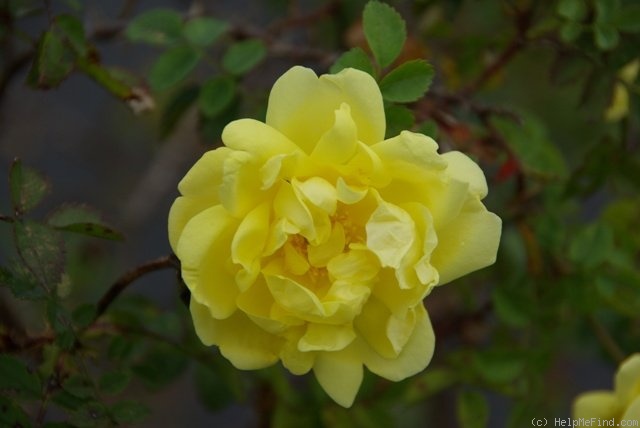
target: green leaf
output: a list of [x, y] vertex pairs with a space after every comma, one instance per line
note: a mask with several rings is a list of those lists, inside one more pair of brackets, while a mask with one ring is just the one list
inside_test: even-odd
[[38, 282], [34, 276], [24, 265], [15, 263], [11, 270], [1, 267], [0, 268], [0, 285], [8, 287], [16, 298], [28, 300], [39, 300], [47, 297], [48, 295], [43, 287]]
[[541, 122], [531, 115], [521, 115], [523, 119], [522, 126], [508, 119], [495, 117], [491, 121], [504, 137], [515, 153], [518, 160], [522, 163], [526, 170], [551, 177], [563, 177], [567, 171], [566, 165], [563, 157], [559, 150], [548, 138], [546, 134], [546, 130]]
[[24, 264], [33, 275], [40, 285], [51, 291], [60, 283], [64, 269], [65, 256], [64, 255], [64, 244], [61, 239], [58, 232], [44, 225], [34, 222], [18, 221], [14, 223], [14, 232], [17, 250]]
[[96, 304], [84, 304], [79, 306], [74, 310], [72, 315], [72, 319], [75, 325], [78, 329], [82, 329], [90, 325], [94, 321], [96, 314]]
[[530, 323], [531, 319], [530, 310], [532, 301], [525, 296], [503, 288], [498, 287], [493, 290], [492, 299], [496, 314], [506, 325], [514, 327], [524, 327]]
[[363, 28], [365, 36], [377, 62], [381, 67], [385, 67], [389, 65], [397, 58], [401, 51], [405, 42], [406, 36], [406, 27], [403, 19], [390, 5], [373, 0], [366, 5], [363, 12]]
[[403, 63], [385, 76], [380, 83], [380, 88], [384, 99], [393, 102], [412, 102], [422, 97], [428, 89], [432, 81], [434, 73], [433, 68], [424, 60], [417, 59]]
[[170, 99], [167, 105], [163, 110], [159, 128], [160, 137], [163, 139], [169, 136], [192, 104], [198, 99], [200, 88], [196, 85], [187, 85], [184, 87], [179, 89]]
[[489, 415], [489, 407], [485, 396], [479, 392], [473, 391], [461, 391], [457, 397], [456, 410], [458, 422], [462, 428], [482, 428], [487, 426]]
[[3, 353], [0, 357], [0, 390], [15, 390], [26, 395], [31, 398], [39, 398], [41, 391], [41, 384], [39, 378], [34, 374], [29, 372], [22, 361], [15, 357]]
[[106, 394], [111, 395], [115, 395], [119, 394], [125, 390], [129, 383], [131, 379], [131, 374], [127, 371], [116, 371], [112, 372], [105, 373], [100, 377], [99, 384], [100, 391]]
[[586, 17], [587, 13], [587, 8], [584, 0], [560, 0], [557, 7], [557, 11], [559, 15], [570, 20], [575, 21], [582, 21]]
[[234, 398], [231, 390], [220, 375], [210, 367], [198, 364], [194, 373], [196, 389], [200, 400], [209, 410], [216, 411], [226, 407]]
[[595, 42], [598, 47], [603, 50], [611, 50], [618, 44], [619, 40], [619, 34], [615, 27], [609, 24], [597, 24], [594, 29], [594, 36]]
[[213, 117], [217, 115], [231, 104], [236, 93], [236, 87], [235, 80], [229, 77], [220, 76], [209, 80], [202, 86], [198, 100], [200, 109], [203, 114], [208, 117]]
[[375, 77], [375, 72], [369, 56], [359, 47], [355, 47], [342, 54], [330, 68], [330, 73], [335, 74], [346, 68], [354, 68], [366, 72]]
[[9, 427], [19, 427], [26, 428], [32, 426], [29, 418], [21, 407], [7, 397], [0, 396], [0, 426]]
[[77, 55], [86, 56], [88, 51], [88, 46], [83, 25], [81, 21], [76, 16], [66, 15], [60, 15], [55, 17], [54, 22], [55, 26], [62, 34], [67, 43], [70, 45]]
[[595, 20], [597, 24], [610, 23], [620, 10], [620, 0], [594, 0], [596, 15]]
[[425, 135], [434, 139], [437, 139], [439, 130], [438, 124], [432, 120], [427, 120], [418, 126], [417, 132], [421, 133]]
[[175, 11], [168, 9], [159, 8], [150, 10], [138, 16], [131, 21], [126, 30], [126, 35], [132, 42], [142, 42], [155, 45], [167, 45], [175, 42], [180, 39], [182, 32], [182, 17]]
[[582, 229], [575, 237], [572, 241], [569, 250], [569, 258], [579, 266], [589, 269], [594, 268], [608, 260], [609, 257], [614, 248], [613, 233], [608, 225], [601, 223], [596, 223]]
[[125, 400], [117, 403], [111, 407], [111, 412], [117, 422], [123, 424], [139, 422], [149, 415], [150, 411], [146, 406], [138, 402], [129, 400]]
[[178, 46], [163, 53], [154, 64], [149, 75], [149, 82], [153, 89], [157, 91], [162, 91], [167, 89], [185, 79], [192, 70], [196, 67], [199, 62], [201, 57], [199, 53], [191, 47], [183, 46]]
[[515, 351], [491, 350], [480, 353], [474, 354], [473, 365], [476, 372], [483, 378], [492, 383], [501, 384], [512, 382], [519, 377], [526, 367], [525, 362], [521, 354]]
[[12, 204], [15, 212], [19, 214], [25, 213], [36, 207], [48, 191], [51, 188], [45, 178], [33, 169], [24, 166], [20, 160], [16, 159], [12, 164], [10, 169], [9, 176]]
[[406, 107], [391, 104], [384, 107], [387, 125], [386, 134], [386, 138], [390, 138], [398, 135], [401, 131], [410, 129], [414, 123], [414, 116], [412, 111]]
[[189, 21], [185, 24], [183, 32], [186, 39], [193, 44], [200, 47], [208, 47], [229, 29], [229, 24], [223, 21], [217, 19], [206, 17], [200, 17]]
[[422, 401], [449, 388], [458, 381], [458, 375], [452, 370], [445, 368], [430, 368], [429, 370], [413, 379], [407, 388], [404, 394], [404, 401], [409, 404], [417, 403]]
[[147, 352], [141, 361], [133, 366], [133, 372], [143, 380], [150, 388], [155, 389], [161, 388], [172, 381], [184, 372], [189, 362], [184, 355], [167, 346], [162, 346], [158, 345]]
[[48, 220], [48, 224], [57, 230], [81, 234], [94, 237], [111, 240], [123, 240], [124, 236], [119, 232], [106, 225], [101, 221], [99, 213], [95, 210], [85, 205], [63, 205], [51, 214]]
[[633, 4], [625, 7], [617, 12], [613, 20], [613, 23], [618, 30], [624, 32], [635, 33], [640, 32], [640, 4]]
[[580, 23], [571, 21], [568, 21], [563, 24], [560, 29], [560, 36], [563, 41], [569, 43], [574, 41], [581, 35], [583, 30], [584, 30], [584, 26]]
[[62, 37], [53, 30], [43, 33], [39, 40], [31, 67], [27, 77], [27, 84], [35, 88], [44, 89], [48, 89], [56, 87], [70, 74], [74, 66], [75, 56], [73, 52], [65, 43]]
[[225, 53], [222, 59], [222, 63], [223, 67], [227, 72], [238, 75], [245, 74], [263, 60], [267, 53], [266, 47], [262, 41], [257, 39], [251, 39], [233, 44]]

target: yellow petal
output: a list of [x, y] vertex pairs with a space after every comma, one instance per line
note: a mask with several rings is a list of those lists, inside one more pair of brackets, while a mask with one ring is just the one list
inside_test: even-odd
[[361, 313], [355, 320], [355, 325], [359, 334], [364, 338], [371, 348], [381, 356], [388, 359], [392, 359], [397, 358], [413, 333], [416, 320], [414, 310], [412, 309], [405, 310], [401, 317], [395, 316], [390, 312], [388, 308], [377, 299], [372, 297], [368, 300]]
[[287, 271], [293, 274], [298, 276], [303, 275], [309, 270], [310, 266], [305, 256], [299, 252], [300, 251], [289, 243], [284, 245], [284, 264]]
[[634, 397], [640, 395], [640, 353], [637, 353], [626, 359], [620, 366], [616, 374], [614, 382], [615, 387], [615, 391], [621, 402], [628, 402]]
[[433, 253], [431, 263], [438, 271], [440, 278], [440, 284], [444, 284], [466, 274], [490, 265], [495, 262], [501, 233], [501, 219], [494, 214], [485, 210], [480, 210], [473, 212], [463, 212], [443, 229], [437, 231], [438, 237], [438, 244]]
[[398, 268], [402, 260], [412, 245], [415, 237], [415, 225], [412, 219], [408, 213], [395, 205], [380, 200], [378, 206], [371, 216], [366, 225], [367, 247], [377, 255], [383, 267], [389, 267]]
[[290, 154], [283, 154], [274, 156], [267, 160], [260, 169], [260, 178], [262, 185], [261, 189], [264, 190], [271, 188], [279, 179], [288, 179], [292, 176], [299, 154], [295, 153]]
[[269, 229], [269, 207], [265, 202], [251, 211], [247, 215], [241, 222], [233, 238], [231, 246], [231, 253], [232, 261], [243, 266], [246, 270], [250, 270], [254, 269], [257, 262], [262, 253], [267, 240]]
[[301, 375], [305, 374], [311, 370], [315, 362], [317, 352], [301, 352], [298, 348], [297, 343], [299, 339], [288, 337], [286, 342], [281, 349], [280, 356], [283, 366], [289, 370], [293, 375]]
[[337, 403], [346, 408], [351, 407], [362, 382], [363, 376], [362, 362], [359, 354], [351, 346], [340, 351], [332, 352], [322, 352], [318, 353], [313, 368], [315, 376], [321, 386], [328, 395]]
[[331, 259], [327, 265], [328, 271], [334, 278], [347, 281], [354, 283], [366, 283], [375, 278], [380, 268], [378, 261], [374, 254], [367, 250], [351, 249], [350, 251], [341, 254]]
[[206, 307], [196, 302], [192, 298], [190, 307], [196, 332], [202, 342], [206, 345], [218, 345], [223, 356], [229, 360], [236, 368], [244, 370], [253, 370], [267, 367], [277, 362], [282, 342], [279, 338], [268, 333], [259, 328], [240, 311], [236, 312], [232, 317], [224, 320], [217, 320], [211, 317]]
[[224, 129], [222, 135], [222, 139], [226, 146], [232, 149], [244, 151], [248, 152], [263, 160], [279, 154], [290, 154], [300, 150], [298, 147], [278, 131], [262, 122], [252, 119], [239, 119], [228, 124]]
[[277, 275], [268, 275], [266, 278], [267, 284], [272, 295], [275, 300], [280, 306], [303, 319], [314, 320], [325, 316], [324, 307], [316, 295], [305, 287], [289, 278]]
[[369, 145], [384, 139], [385, 121], [381, 95], [375, 80], [367, 73], [352, 69], [344, 70], [337, 75], [327, 75], [320, 78], [310, 69], [297, 66], [292, 68], [277, 80], [270, 94], [266, 118], [266, 123], [277, 129], [298, 145], [307, 153], [311, 153], [323, 134], [332, 127], [335, 121], [334, 112], [345, 102], [351, 109], [351, 115], [357, 127], [359, 140]]
[[456, 180], [468, 183], [470, 193], [482, 199], [487, 195], [488, 189], [485, 175], [478, 165], [466, 155], [458, 151], [451, 151], [440, 156], [447, 161], [447, 165], [446, 174]]
[[298, 343], [298, 349], [303, 352], [316, 351], [338, 351], [343, 349], [347, 346], [354, 340], [356, 336], [351, 325], [334, 325], [311, 323], [307, 326], [306, 332], [302, 337]]
[[210, 198], [204, 197], [178, 197], [174, 202], [171, 207], [168, 218], [168, 232], [170, 245], [173, 251], [177, 253], [178, 242], [184, 228], [190, 219], [205, 209], [215, 205]]
[[357, 142], [357, 129], [350, 113], [351, 109], [347, 104], [342, 103], [339, 109], [335, 111], [335, 121], [332, 127], [320, 138], [311, 155], [314, 160], [330, 164], [343, 164], [353, 157], [356, 152]]
[[[636, 423], [640, 424], [640, 396], [634, 399], [624, 412], [620, 420], [630, 421], [634, 421]], [[627, 421], [627, 426], [630, 426], [628, 422]]]
[[344, 251], [345, 241], [345, 235], [343, 226], [339, 223], [336, 223], [333, 227], [329, 240], [319, 245], [309, 245], [307, 248], [307, 256], [310, 264], [315, 267], [324, 267], [331, 259]]
[[379, 88], [372, 76], [365, 72], [351, 68], [347, 68], [337, 74], [321, 76], [320, 81], [329, 83], [336, 86], [340, 89], [342, 96], [342, 101], [348, 104], [351, 109], [351, 115], [357, 126], [358, 132], [358, 139], [368, 145], [375, 144], [384, 139], [386, 123], [384, 113], [382, 98]]
[[285, 218], [298, 229], [309, 240], [316, 238], [316, 232], [312, 215], [307, 206], [301, 200], [294, 190], [290, 183], [285, 182], [280, 187], [275, 197], [273, 205], [276, 218]]
[[446, 163], [437, 153], [438, 145], [434, 140], [422, 134], [406, 131], [402, 131], [400, 135], [383, 141], [372, 146], [372, 150], [380, 157], [393, 176], [397, 178], [405, 178], [414, 179], [418, 176], [422, 175], [426, 171], [438, 171], [442, 170], [446, 167]]
[[594, 418], [607, 419], [618, 415], [621, 409], [613, 393], [606, 391], [594, 391], [579, 395], [573, 403], [572, 415], [574, 419], [578, 419], [582, 418], [589, 419]]
[[319, 321], [334, 324], [344, 324], [352, 321], [361, 311], [363, 306], [371, 292], [370, 287], [349, 281], [341, 280], [335, 280], [322, 300], [325, 317]]
[[337, 178], [336, 191], [337, 199], [341, 202], [348, 204], [354, 204], [360, 201], [367, 195], [368, 191], [368, 187], [353, 186], [346, 183], [342, 177]]
[[231, 244], [232, 234], [238, 222], [229, 216], [220, 204], [203, 211], [190, 220], [187, 224], [178, 243], [177, 254], [181, 261], [182, 277], [192, 294], [193, 299], [208, 307], [213, 317], [221, 319], [229, 317], [236, 309], [235, 299], [239, 293], [234, 277], [235, 273], [227, 262], [228, 258], [225, 254]]
[[265, 195], [261, 190], [261, 183], [257, 161], [255, 157], [248, 153], [240, 151], [234, 151], [226, 158], [223, 168], [223, 179], [220, 188], [220, 200], [230, 214], [237, 217], [241, 217], [260, 203], [264, 199]]
[[218, 194], [218, 190], [223, 178], [223, 166], [226, 159], [232, 152], [229, 148], [221, 147], [214, 150], [206, 152], [192, 167], [178, 185], [178, 189], [183, 196], [204, 196], [212, 198], [212, 204], [217, 203]]
[[392, 313], [402, 316], [406, 308], [420, 304], [422, 300], [426, 297], [434, 284], [418, 284], [411, 288], [401, 288], [395, 270], [387, 268], [380, 271], [376, 285], [373, 289], [373, 295], [382, 302], [390, 309]]
[[362, 342], [362, 353], [365, 365], [374, 373], [391, 381], [399, 381], [418, 373], [427, 367], [432, 357], [435, 344], [435, 336], [427, 313], [422, 305], [418, 305], [415, 309], [416, 323], [411, 336], [400, 353], [397, 358], [388, 359], [381, 356]]
[[326, 180], [320, 177], [312, 177], [304, 181], [298, 181], [295, 177], [292, 181], [293, 188], [308, 201], [328, 214], [333, 215], [336, 210], [337, 202], [336, 189]]

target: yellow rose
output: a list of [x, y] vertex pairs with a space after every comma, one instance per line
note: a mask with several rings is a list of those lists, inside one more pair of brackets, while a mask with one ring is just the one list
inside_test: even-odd
[[225, 127], [222, 136], [225, 146], [204, 154], [178, 185], [182, 196], [176, 199], [169, 214], [169, 237], [172, 248], [181, 261], [183, 278], [191, 292], [191, 310], [196, 332], [204, 344], [218, 346], [222, 354], [240, 369], [258, 369], [280, 362], [297, 376], [312, 370], [321, 386], [336, 402], [346, 407], [351, 405], [362, 381], [363, 367], [395, 382], [422, 371], [429, 364], [434, 348], [434, 334], [422, 301], [434, 287], [495, 262], [502, 221], [481, 203], [488, 190], [482, 170], [461, 152], [437, 154], [438, 145], [426, 136], [406, 131], [385, 141], [385, 119], [381, 94], [372, 76], [352, 68], [318, 78], [310, 68], [293, 67], [278, 80], [271, 91], [265, 123], [249, 119], [236, 120]]
[[[593, 419], [602, 421], [615, 419], [614, 426], [622, 421], [634, 421], [637, 425], [640, 421], [640, 353], [636, 353], [624, 361], [620, 366], [615, 376], [614, 383], [614, 391], [595, 391], [584, 393], [577, 397], [573, 406], [573, 418], [586, 422], [581, 426], [585, 426]], [[627, 426], [638, 426], [627, 423]]]

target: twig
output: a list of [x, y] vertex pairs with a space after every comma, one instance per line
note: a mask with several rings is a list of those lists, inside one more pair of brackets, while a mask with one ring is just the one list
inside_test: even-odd
[[625, 360], [626, 356], [622, 350], [607, 330], [594, 315], [588, 316], [588, 320], [593, 332], [603, 348], [616, 363], [620, 364]]
[[15, 221], [12, 217], [1, 214], [0, 215], [0, 221], [6, 222], [9, 223], [13, 223]]
[[126, 287], [139, 278], [150, 272], [170, 268], [177, 269], [177, 261], [174, 255], [168, 255], [146, 263], [130, 270], [120, 277], [107, 291], [98, 303], [96, 313], [95, 319], [99, 318]]

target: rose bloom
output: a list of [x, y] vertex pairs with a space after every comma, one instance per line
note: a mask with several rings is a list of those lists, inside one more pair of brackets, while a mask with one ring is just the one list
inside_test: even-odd
[[[614, 391], [593, 391], [581, 394], [576, 399], [573, 406], [573, 419], [584, 418], [585, 423], [595, 417], [595, 420], [615, 420], [615, 424], [619, 424], [623, 421], [631, 421], [640, 422], [640, 353], [636, 353], [623, 362], [616, 373], [614, 381]], [[639, 426], [628, 424], [628, 426]]]
[[373, 77], [353, 68], [318, 78], [310, 68], [294, 67], [277, 80], [270, 94], [265, 123], [247, 118], [228, 123], [221, 136], [225, 146], [205, 153], [178, 185], [181, 196], [175, 200], [169, 215], [169, 237], [172, 248], [182, 262], [182, 276], [191, 293], [190, 308], [196, 332], [204, 344], [218, 346], [223, 356], [239, 369], [261, 369], [279, 361], [296, 376], [312, 371], [323, 388], [339, 405], [350, 407], [363, 379], [363, 368], [395, 382], [422, 371], [428, 364], [434, 351], [434, 333], [422, 301], [434, 287], [495, 262], [502, 221], [481, 203], [488, 190], [482, 170], [462, 152], [437, 153], [438, 146], [430, 137], [406, 131], [385, 141], [385, 118], [381, 93]]

